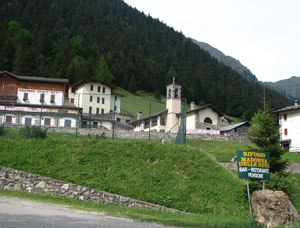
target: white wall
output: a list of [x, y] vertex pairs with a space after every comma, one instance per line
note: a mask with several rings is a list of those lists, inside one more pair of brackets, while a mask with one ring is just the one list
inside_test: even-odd
[[35, 125], [36, 121], [35, 123], [36, 118], [34, 116], [30, 115], [25, 115], [21, 117], [21, 124], [24, 125], [25, 125], [25, 119], [27, 118], [31, 118], [31, 124], [32, 126]]
[[[78, 87], [75, 93], [71, 93], [71, 89], [70, 87], [69, 94], [69, 98], [74, 98], [74, 105], [83, 109], [83, 113], [89, 114], [89, 107], [92, 107], [92, 114], [96, 114], [97, 112], [96, 111], [98, 107], [99, 109], [99, 114], [101, 114], [101, 110], [104, 109], [104, 113], [109, 113], [111, 109], [111, 90], [109, 87], [102, 84], [98, 82], [88, 82], [83, 84]], [[93, 91], [90, 90], [92, 84], [93, 86]], [[90, 101], [90, 96], [93, 96], [92, 101]], [[98, 92], [98, 88], [100, 85], [100, 92]], [[103, 93], [103, 88], [105, 88], [105, 93]], [[102, 104], [102, 99], [104, 99], [104, 104]], [[99, 96], [99, 104], [97, 99]]]
[[[290, 147], [290, 152], [300, 151], [300, 112], [298, 109], [298, 111], [283, 113], [280, 116], [280, 126], [281, 124], [280, 130], [281, 140], [291, 140]], [[284, 133], [284, 129], [287, 129], [288, 133], [286, 136]], [[287, 114], [287, 120], [284, 120], [284, 114]]]
[[212, 109], [212, 108], [209, 107], [203, 110], [200, 110], [199, 121], [202, 123], [204, 123], [205, 118], [209, 117], [212, 121], [213, 126], [214, 125], [218, 125], [219, 123], [219, 114]]
[[65, 127], [65, 120], [70, 120], [71, 122], [71, 127], [74, 128], [77, 126], [77, 120], [75, 118], [65, 117], [64, 118], [60, 118], [58, 121], [58, 126], [61, 127]]
[[[29, 104], [36, 104], [40, 105], [41, 104], [40, 99], [40, 95], [43, 94], [44, 94], [44, 100], [43, 105], [55, 105], [60, 106], [64, 104], [64, 93], [61, 91], [40, 90], [29, 89], [18, 89], [18, 103]], [[23, 100], [24, 96], [24, 93], [28, 93], [28, 100], [26, 101]], [[51, 95], [55, 95], [55, 101], [54, 103], [50, 102], [51, 98]]]

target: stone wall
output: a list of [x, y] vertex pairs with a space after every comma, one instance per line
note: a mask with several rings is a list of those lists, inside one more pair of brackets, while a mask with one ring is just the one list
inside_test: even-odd
[[62, 196], [74, 199], [81, 200], [90, 201], [99, 203], [119, 205], [129, 207], [142, 208], [147, 209], [160, 210], [172, 212], [182, 213], [181, 211], [145, 202], [114, 194], [104, 192], [78, 185], [69, 183], [62, 181], [36, 175], [0, 166], [0, 189], [13, 190], [23, 191], [27, 192], [48, 194], [51, 195]]
[[[44, 129], [48, 129], [49, 132], [69, 133], [82, 135], [93, 135], [104, 136], [108, 138], [112, 138], [112, 131], [108, 130], [93, 128], [77, 128], [79, 129], [74, 128], [54, 127], [41, 127]], [[248, 135], [244, 134], [221, 135], [199, 134], [187, 134], [187, 138], [191, 139], [208, 140], [228, 141], [245, 142], [249, 142]], [[146, 132], [136, 132], [132, 130], [123, 130], [116, 128], [114, 131], [114, 138], [125, 139], [148, 139], [150, 133]], [[152, 131], [151, 131], [150, 135], [151, 139], [158, 139], [166, 141], [171, 140], [175, 140], [177, 135], [177, 134]], [[21, 128], [25, 126], [19, 125], [12, 125], [8, 127]]]
[[[246, 134], [240, 135], [237, 134], [235, 135], [226, 136], [222, 135], [196, 134], [193, 135], [188, 133], [187, 138], [191, 139], [208, 140], [230, 141], [245, 142], [250, 142]], [[148, 139], [150, 133], [146, 132], [135, 132], [132, 130], [123, 130], [115, 129], [114, 133], [114, 137], [116, 138], [123, 139]], [[106, 130], [97, 129], [83, 128], [79, 128], [77, 131], [78, 134], [83, 135], [102, 135], [106, 137], [112, 137], [112, 131]], [[170, 133], [166, 133], [153, 131], [150, 134], [151, 139], [158, 139], [167, 141], [169, 140], [176, 139], [177, 134]], [[49, 128], [49, 131], [52, 131], [66, 133], [76, 133], [76, 129], [72, 128]]]

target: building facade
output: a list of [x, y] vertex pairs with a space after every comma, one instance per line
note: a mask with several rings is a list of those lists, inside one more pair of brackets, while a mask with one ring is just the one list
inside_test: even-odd
[[275, 111], [275, 113], [277, 113], [279, 117], [279, 124], [280, 142], [283, 148], [287, 148], [289, 152], [300, 152], [300, 106], [296, 100], [294, 106], [289, 106]]

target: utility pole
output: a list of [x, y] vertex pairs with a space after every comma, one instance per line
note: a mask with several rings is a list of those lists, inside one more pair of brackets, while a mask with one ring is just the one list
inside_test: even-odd
[[114, 99], [114, 104], [113, 111], [113, 115], [112, 130], [112, 140], [114, 140], [114, 135], [115, 121], [115, 97]]
[[149, 110], [149, 132], [148, 139], [150, 143], [151, 133], [151, 98], [150, 96], [149, 107], [150, 105]]
[[5, 107], [3, 117], [2, 123], [3, 121], [2, 132], [2, 136], [4, 136], [4, 130], [6, 119], [5, 120], [6, 116], [6, 108], [7, 102], [6, 104], [7, 100], [7, 92], [8, 92], [6, 89], [5, 94], [5, 99], [4, 100], [5, 104], [4, 102]]

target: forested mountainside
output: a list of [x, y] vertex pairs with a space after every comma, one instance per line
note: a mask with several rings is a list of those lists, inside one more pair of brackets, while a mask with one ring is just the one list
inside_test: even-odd
[[208, 44], [204, 42], [196, 41], [198, 40], [190, 39], [195, 43], [202, 49], [208, 52], [211, 56], [215, 58], [220, 62], [224, 63], [227, 66], [232, 67], [230, 68], [236, 71], [242, 76], [248, 80], [251, 81], [257, 81], [257, 79], [255, 75], [245, 66], [240, 63], [240, 61], [230, 56], [227, 56], [219, 50]]
[[[249, 119], [256, 109], [262, 107], [263, 87], [257, 83], [245, 80], [235, 71], [216, 60], [183, 35], [157, 20], [143, 14], [120, 0], [74, 0], [70, 1], [52, 0], [14, 0], [12, 1], [0, 1], [0, 70], [6, 70], [21, 75], [67, 78], [73, 83], [85, 79], [97, 79], [115, 84], [131, 91], [142, 90], [158, 93], [165, 94], [165, 85], [171, 83], [172, 77], [176, 77], [176, 82], [183, 86], [183, 96], [189, 101], [194, 100], [197, 104], [210, 103], [215, 105], [222, 111], [230, 115]], [[286, 106], [289, 101], [283, 96], [273, 91], [268, 89], [267, 94], [271, 108], [278, 108]]]
[[288, 79], [282, 80], [274, 83], [272, 82], [264, 82], [264, 84], [268, 87], [272, 88], [272, 89], [276, 90], [292, 100], [296, 100], [300, 101], [300, 77], [294, 76]]

